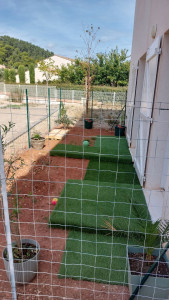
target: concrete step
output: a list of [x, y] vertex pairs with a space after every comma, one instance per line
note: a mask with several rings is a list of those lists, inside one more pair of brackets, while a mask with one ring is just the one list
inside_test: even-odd
[[67, 129], [56, 129], [52, 130], [49, 134], [45, 136], [45, 139], [56, 140], [60, 140], [66, 135], [69, 130]]

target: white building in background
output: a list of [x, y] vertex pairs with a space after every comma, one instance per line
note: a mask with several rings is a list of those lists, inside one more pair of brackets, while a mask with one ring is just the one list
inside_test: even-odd
[[127, 131], [126, 135], [139, 180], [144, 189], [146, 198], [151, 207], [158, 218], [160, 217], [169, 219], [169, 19], [168, 15], [169, 11], [169, 0], [136, 0], [135, 16], [133, 37], [131, 61], [129, 85], [128, 92], [127, 113], [127, 117], [126, 121]]
[[[51, 57], [44, 60], [44, 62], [49, 63], [50, 61], [54, 64], [52, 65], [59, 67], [57, 68], [61, 68], [61, 66], [66, 66], [72, 63], [74, 60], [69, 58], [57, 55], [55, 55]], [[35, 83], [42, 82], [45, 80], [46, 80], [46, 78], [43, 72], [44, 71], [39, 70], [38, 65], [39, 67], [39, 63], [38, 63], [36, 68], [35, 69]], [[26, 71], [25, 74], [25, 82], [26, 84], [30, 84], [30, 80], [29, 71]], [[57, 75], [53, 75], [50, 80], [54, 80], [58, 79], [58, 77]], [[16, 83], [19, 83], [19, 75], [16, 75]]]
[[0, 65], [0, 69], [4, 69], [7, 68], [5, 65]]

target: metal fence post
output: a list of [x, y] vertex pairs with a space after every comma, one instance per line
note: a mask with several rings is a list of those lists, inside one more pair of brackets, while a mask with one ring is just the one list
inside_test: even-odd
[[60, 102], [59, 113], [59, 117], [61, 117], [61, 104], [62, 98], [61, 87], [60, 89]]
[[28, 143], [29, 149], [31, 147], [30, 140], [30, 133], [29, 118], [29, 110], [28, 97], [27, 88], [26, 90], [26, 102], [27, 116], [27, 122], [28, 136]]
[[7, 249], [9, 258], [10, 279], [12, 294], [12, 299], [15, 300], [17, 299], [16, 290], [15, 275], [14, 270], [14, 266], [12, 248], [11, 234], [10, 227], [10, 220], [9, 216], [8, 203], [6, 186], [6, 182], [4, 166], [3, 157], [3, 152], [1, 138], [1, 127], [0, 129], [0, 169], [1, 187], [1, 191], [3, 203], [4, 212], [5, 228], [7, 245]]
[[51, 115], [50, 106], [50, 88], [48, 88], [48, 104], [49, 108], [48, 106], [49, 110], [49, 132], [51, 131], [51, 118], [50, 117], [51, 117], [50, 113]]

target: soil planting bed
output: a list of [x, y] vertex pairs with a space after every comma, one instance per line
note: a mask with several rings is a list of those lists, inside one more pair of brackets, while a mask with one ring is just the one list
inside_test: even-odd
[[[18, 263], [23, 262], [29, 259], [31, 259], [38, 253], [36, 249], [36, 246], [32, 244], [28, 243], [23, 243], [22, 246], [22, 251], [18, 251], [18, 247], [14, 248], [13, 247], [14, 263]], [[6, 250], [4, 253], [4, 257], [8, 262], [8, 255]]]
[[60, 143], [65, 144], [82, 145], [82, 144], [84, 140], [88, 140], [89, 142], [89, 146], [94, 146], [95, 141], [96, 137], [100, 135], [105, 136], [114, 136], [114, 130], [107, 130], [100, 128], [86, 129], [79, 127], [74, 127], [68, 132], [66, 136], [62, 139]]
[[[146, 260], [146, 255], [141, 253], [129, 253], [129, 257], [131, 273], [134, 275], [140, 275], [142, 276], [148, 272], [148, 270], [157, 258], [156, 256], [152, 256], [152, 260], [151, 262]], [[164, 259], [162, 258], [158, 265], [153, 271], [151, 274], [151, 276], [156, 276], [168, 278], [169, 276], [169, 270], [166, 263]]]
[[[101, 300], [108, 299], [115, 300], [119, 299], [127, 300], [129, 295], [127, 286], [116, 286], [85, 281], [78, 281], [70, 279], [58, 279], [57, 275], [59, 270], [68, 234], [67, 230], [49, 228], [48, 223], [49, 217], [54, 207], [52, 204], [52, 198], [59, 196], [65, 184], [68, 179], [74, 179], [83, 180], [89, 161], [84, 159], [76, 159], [60, 157], [50, 157], [49, 152], [53, 147], [57, 145], [58, 141], [47, 140], [42, 150], [38, 150], [30, 149], [21, 154], [25, 164], [22, 169], [17, 171], [15, 185], [9, 198], [9, 207], [11, 207], [12, 198], [18, 196], [21, 207], [19, 217], [21, 238], [31, 238], [37, 240], [41, 248], [38, 274], [30, 284], [24, 285], [17, 285], [18, 300], [27, 300], [66, 299], [96, 299]], [[98, 135], [113, 135], [113, 132], [96, 129], [88, 130], [84, 130], [81, 128], [73, 128], [62, 141], [62, 143], [71, 143], [72, 141], [78, 145], [82, 143], [82, 140], [90, 136], [94, 137]], [[10, 283], [7, 278], [1, 254], [0, 265], [0, 299], [5, 300], [12, 299]], [[6, 240], [4, 230], [3, 216], [1, 216], [0, 229], [1, 242], [0, 243], [0, 253], [6, 246]], [[15, 236], [13, 236], [13, 241], [15, 240]]]

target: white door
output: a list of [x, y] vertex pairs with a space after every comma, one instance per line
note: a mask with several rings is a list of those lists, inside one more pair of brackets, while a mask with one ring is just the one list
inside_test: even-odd
[[132, 131], [133, 121], [133, 119], [135, 103], [136, 89], [137, 85], [138, 67], [138, 63], [137, 66], [132, 69], [132, 78], [131, 91], [131, 95], [129, 101], [127, 103], [127, 131], [126, 136], [128, 143], [129, 148], [131, 144]]
[[150, 134], [150, 126], [152, 122], [152, 111], [155, 92], [155, 88], [157, 75], [159, 56], [161, 52], [160, 46], [161, 42], [161, 37], [157, 37], [153, 43], [147, 51], [145, 68], [143, 85], [141, 101], [140, 113], [138, 131], [137, 135], [136, 150], [135, 160], [134, 163], [141, 186], [146, 179], [145, 176], [145, 172], [147, 155], [148, 145]]

